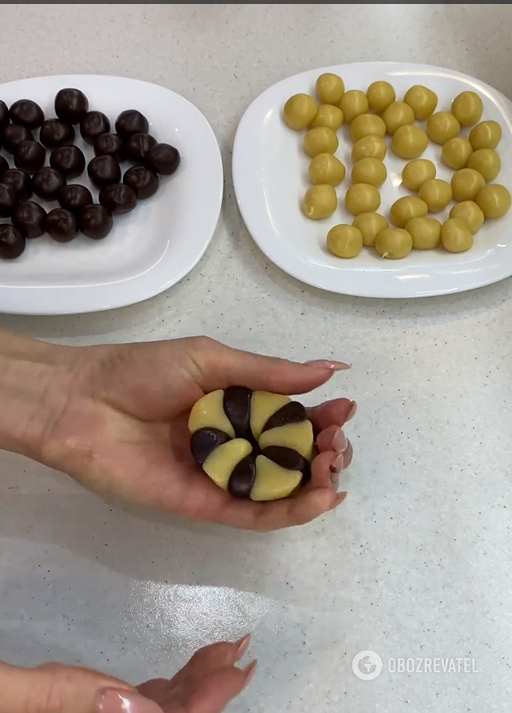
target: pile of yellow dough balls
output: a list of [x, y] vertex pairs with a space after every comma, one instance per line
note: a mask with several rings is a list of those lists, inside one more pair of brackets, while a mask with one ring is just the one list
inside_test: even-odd
[[[308, 175], [312, 185], [306, 192], [302, 205], [304, 214], [310, 219], [319, 220], [332, 216], [337, 209], [338, 199], [335, 188], [345, 180], [346, 168], [335, 155], [339, 145], [337, 132], [343, 123], [348, 124], [352, 147], [351, 187], [345, 193], [345, 209], [355, 217], [352, 224], [335, 225], [327, 234], [327, 249], [336, 256], [350, 258], [357, 256], [364, 246], [374, 247], [382, 257], [393, 259], [405, 258], [413, 249], [426, 250], [442, 246], [451, 253], [463, 252], [473, 247], [473, 236], [483, 225], [485, 219], [502, 217], [511, 207], [511, 196], [507, 188], [492, 182], [501, 171], [501, 161], [496, 149], [503, 133], [497, 121], [482, 121], [483, 102], [476, 92], [465, 91], [456, 96], [449, 111], [437, 111], [438, 97], [431, 89], [420, 85], [410, 87], [400, 102], [393, 87], [388, 81], [374, 81], [366, 91], [346, 90], [342, 78], [332, 72], [318, 76], [315, 87], [317, 100], [308, 94], [296, 94], [288, 99], [283, 110], [284, 122], [293, 130], [306, 131], [303, 143], [304, 151], [311, 159]], [[389, 211], [390, 226], [386, 217], [377, 212], [381, 204], [379, 189], [388, 177], [384, 160], [387, 150], [385, 134], [391, 135], [391, 148], [394, 154], [408, 161], [402, 172], [402, 184], [417, 195], [403, 196], [393, 203]], [[431, 160], [419, 158], [427, 148], [429, 141], [442, 146], [442, 162], [454, 171], [451, 182], [436, 178], [436, 167]], [[443, 211], [453, 199], [454, 204], [445, 223], [427, 215]], [[459, 135], [462, 127], [473, 126], [467, 139]], [[425, 129], [415, 124], [415, 120], [425, 122]]]

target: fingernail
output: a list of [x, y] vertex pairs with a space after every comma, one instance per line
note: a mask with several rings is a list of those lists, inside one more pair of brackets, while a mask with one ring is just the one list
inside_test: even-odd
[[330, 465], [330, 469], [331, 473], [339, 473], [339, 471], [343, 469], [343, 453], [338, 453], [331, 463]]
[[321, 360], [314, 360], [306, 361], [305, 365], [314, 367], [319, 368], [329, 369], [333, 371], [339, 371], [348, 369], [352, 368], [347, 364], [339, 361], [329, 360], [319, 359]]
[[336, 494], [334, 503], [332, 507], [332, 509], [334, 509], [340, 505], [345, 499], [347, 497], [347, 493], [346, 491], [342, 491]]
[[346, 422], [347, 422], [354, 418], [355, 415], [357, 411], [357, 404], [354, 400], [352, 403], [352, 407], [347, 417]]
[[342, 429], [340, 427], [337, 431], [332, 440], [331, 444], [332, 450], [336, 451], [337, 453], [341, 453], [345, 452], [348, 447], [348, 441]]
[[100, 692], [96, 709], [97, 713], [163, 713], [162, 709], [155, 703], [135, 692], [118, 690], [107, 690]]
[[237, 661], [243, 657], [246, 652], [249, 645], [250, 639], [250, 634], [248, 634], [245, 636], [236, 643], [238, 647], [237, 652]]
[[247, 686], [251, 680], [254, 676], [256, 670], [257, 664], [257, 660], [252, 660], [244, 670], [245, 675], [246, 673], [245, 685]]

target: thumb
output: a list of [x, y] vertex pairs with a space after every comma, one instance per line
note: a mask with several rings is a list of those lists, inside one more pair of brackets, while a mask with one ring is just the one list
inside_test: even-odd
[[140, 695], [133, 687], [122, 681], [89, 669], [73, 667], [50, 662], [35, 669], [24, 669], [7, 666], [0, 666], [0, 687], [2, 691], [0, 702], [0, 713], [162, 713], [162, 709], [156, 704]]
[[325, 359], [314, 360], [303, 364], [279, 358], [260, 355], [231, 348], [211, 339], [202, 337], [190, 340], [192, 349], [191, 357], [199, 371], [198, 382], [205, 393], [218, 389], [234, 385], [242, 385], [255, 390], [265, 390], [288, 394], [304, 393], [318, 387], [328, 381], [335, 372], [351, 368], [346, 363]]

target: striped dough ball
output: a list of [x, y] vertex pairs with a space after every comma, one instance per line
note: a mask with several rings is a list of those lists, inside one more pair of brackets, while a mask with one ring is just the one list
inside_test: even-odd
[[238, 498], [249, 498], [255, 501], [267, 501], [286, 498], [310, 478], [310, 464], [313, 457], [313, 428], [303, 405], [283, 395], [260, 391], [253, 391], [245, 387], [235, 386], [209, 393], [196, 402], [191, 411], [188, 426], [191, 436], [191, 452], [193, 457], [215, 484]]

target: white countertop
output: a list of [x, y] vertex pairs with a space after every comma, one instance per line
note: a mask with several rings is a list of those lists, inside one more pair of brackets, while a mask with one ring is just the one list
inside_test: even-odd
[[[240, 534], [226, 529], [170, 522], [159, 516], [145, 518], [105, 504], [61, 476], [13, 456], [0, 453], [0, 658], [29, 665], [51, 658], [96, 667], [131, 680], [169, 674], [202, 643], [254, 632], [251, 654], [259, 659], [259, 672], [233, 712], [412, 713], [510, 710], [512, 648], [510, 539], [512, 503], [512, 280], [468, 294], [413, 302], [386, 302], [341, 297], [306, 288], [267, 263], [248, 235], [237, 210], [230, 177], [231, 147], [237, 123], [251, 99], [273, 82], [306, 69], [350, 61], [403, 60], [444, 65], [474, 75], [512, 97], [511, 5], [4, 5], [0, 7], [0, 81], [53, 73], [104, 73], [136, 77], [168, 86], [193, 101], [211, 122], [223, 152], [226, 175], [225, 201], [216, 236], [203, 261], [187, 279], [164, 295], [137, 306], [103, 314], [64, 318], [0, 317], [0, 326], [40, 337], [79, 344], [163, 338], [205, 333], [239, 347], [300, 359], [335, 357], [354, 364], [351, 372], [337, 377], [310, 400], [344, 394], [357, 399], [360, 412], [348, 430], [355, 447], [355, 462], [343, 479], [350, 496], [340, 510], [304, 528], [268, 535]], [[389, 657], [475, 657], [479, 673], [384, 673], [374, 682], [359, 681], [351, 671], [352, 657], [363, 648], [377, 651], [386, 662]]]

